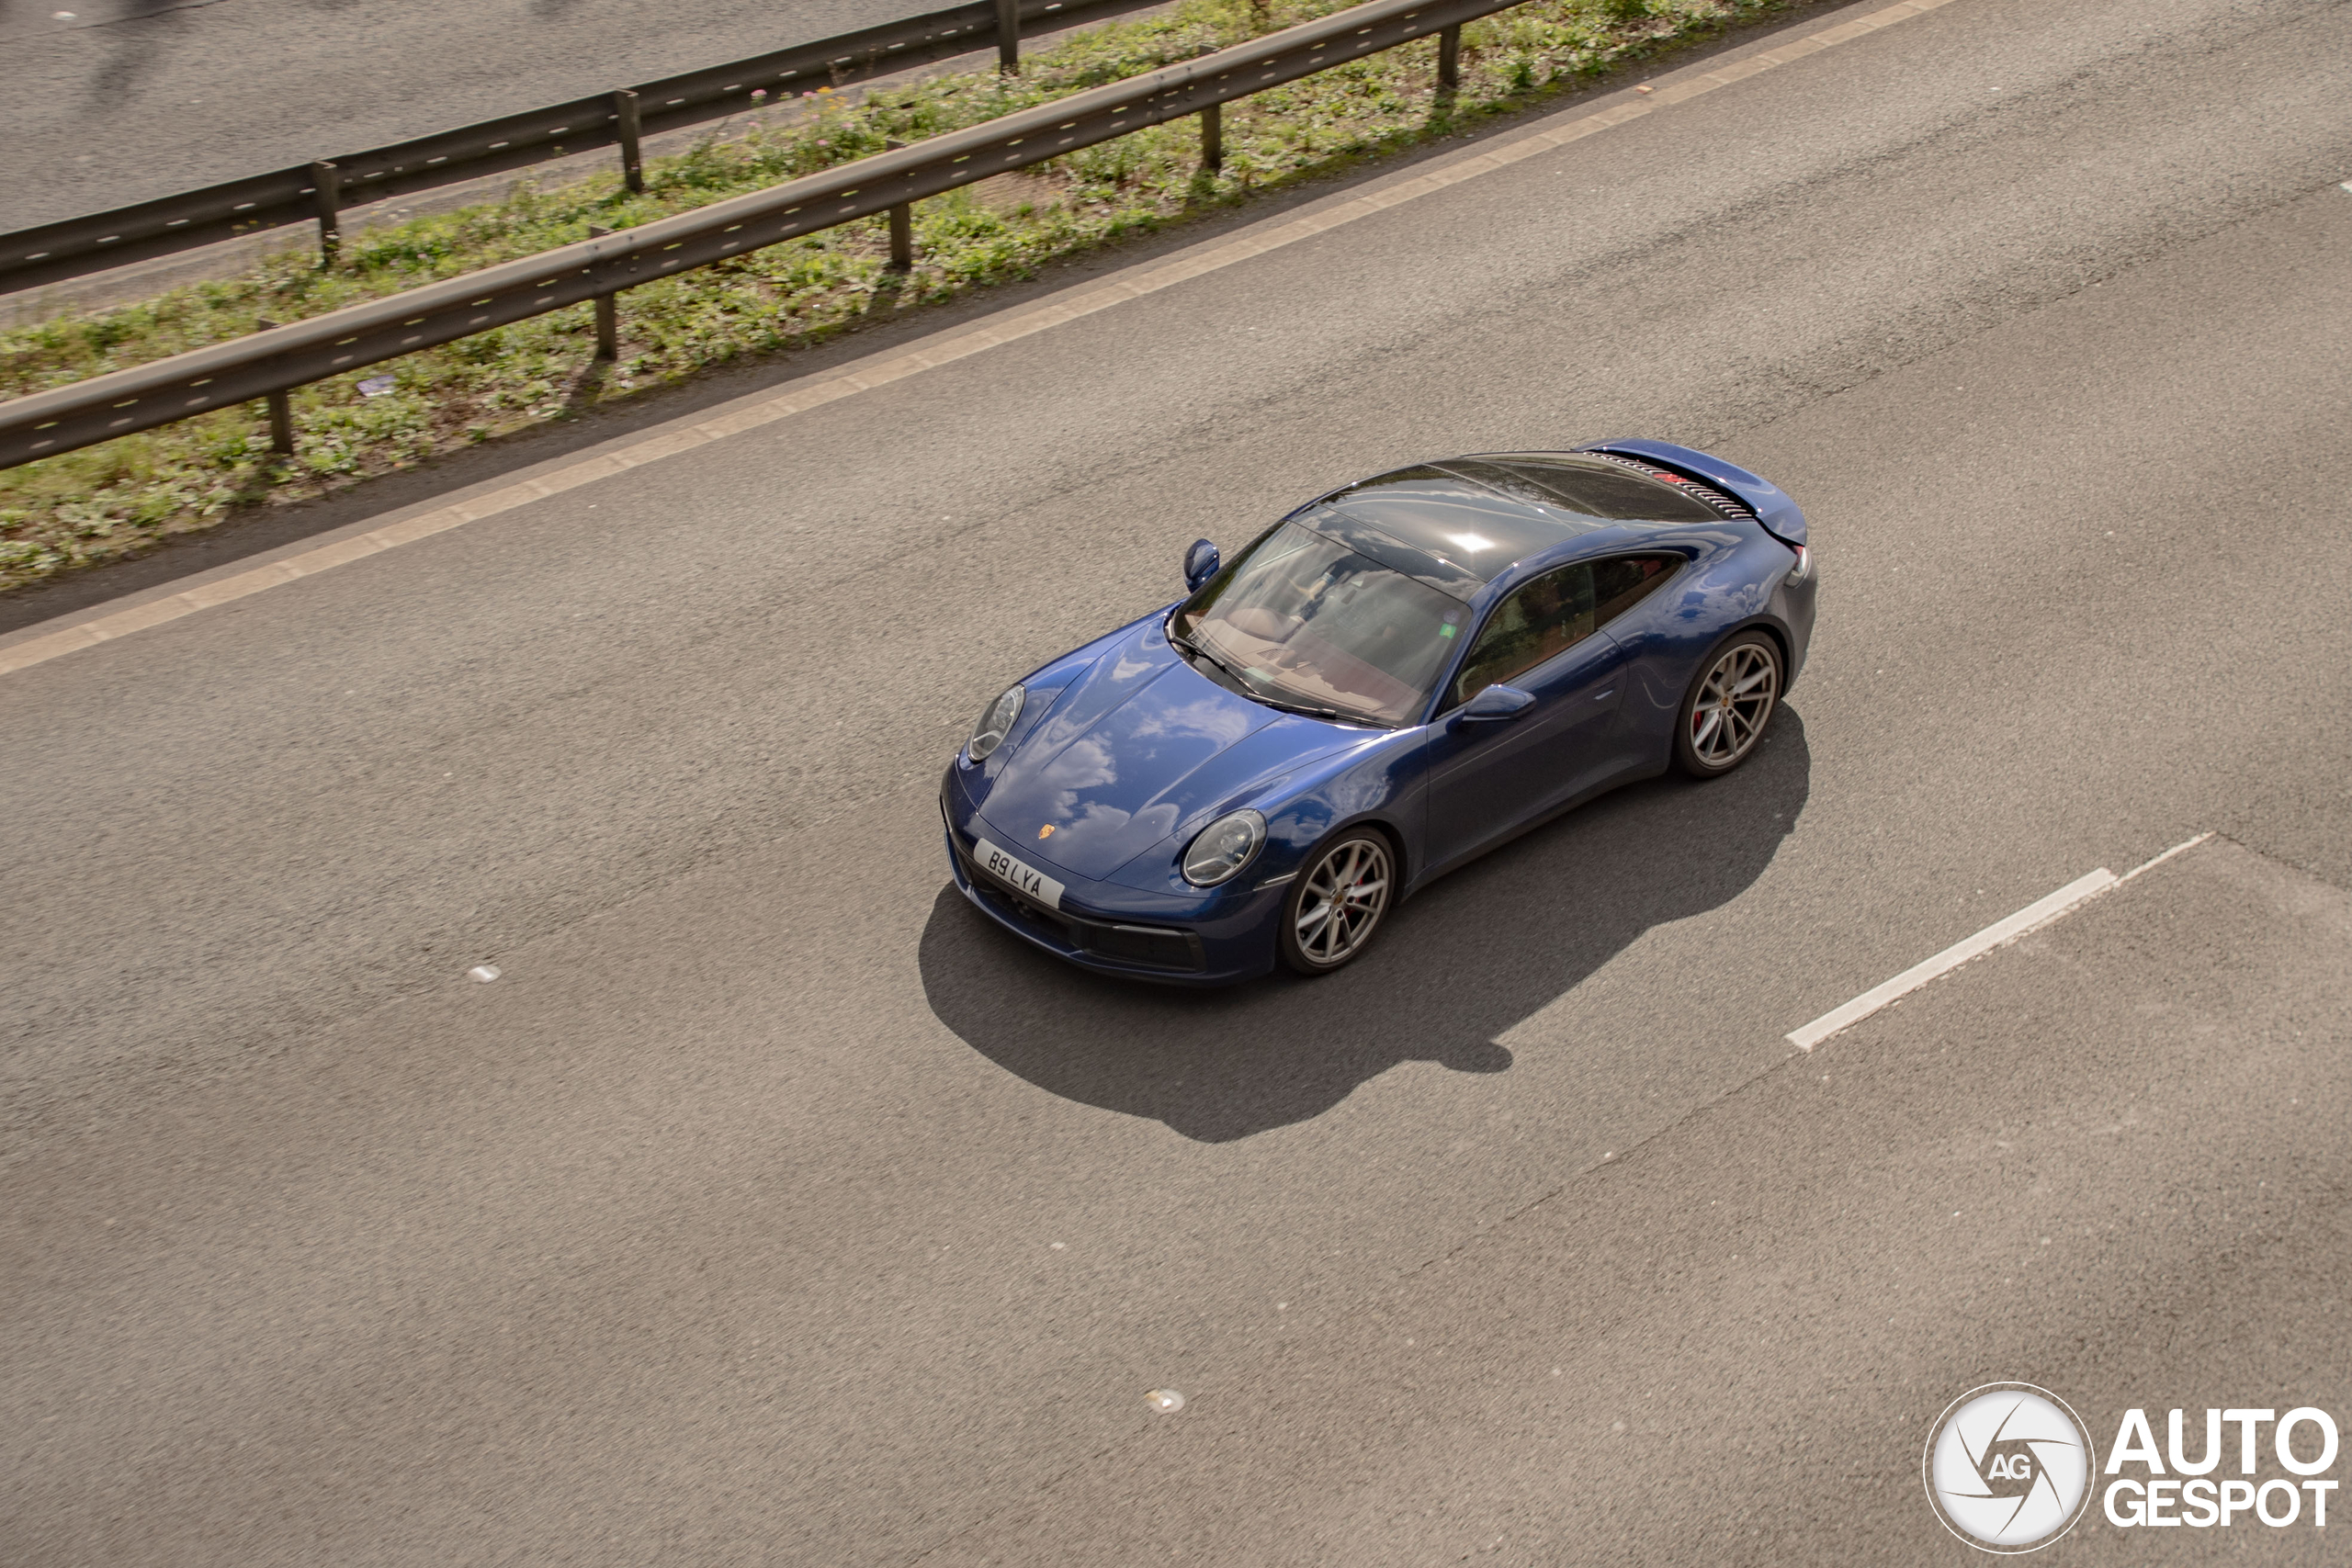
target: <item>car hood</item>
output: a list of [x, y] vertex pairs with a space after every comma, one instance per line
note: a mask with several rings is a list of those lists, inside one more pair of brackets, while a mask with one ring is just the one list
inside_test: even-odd
[[1045, 719], [1003, 759], [979, 805], [979, 815], [1012, 853], [1100, 880], [1255, 784], [1370, 738], [1367, 732], [1273, 709], [1233, 693], [1198, 672], [1170, 646], [1156, 619], [1099, 660], [1064, 693]]

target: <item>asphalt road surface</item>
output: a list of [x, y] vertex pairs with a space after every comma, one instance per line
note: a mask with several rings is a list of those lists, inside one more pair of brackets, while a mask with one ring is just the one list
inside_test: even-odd
[[[2103, 1454], [2125, 1409], [2322, 1406], [2352, 1426], [2352, 774], [2343, 649], [2352, 626], [2352, 7], [2312, 0], [1956, 0], [1940, 9], [1172, 288], [447, 534], [0, 678], [8, 1092], [0, 1205], [0, 1560], [14, 1564], [1799, 1562], [1973, 1562], [1921, 1495], [1919, 1449], [1946, 1403], [1989, 1380], [2039, 1382], [2080, 1410]], [[1709, 446], [1776, 478], [1809, 507], [1824, 577], [1819, 635], [1768, 750], [1731, 779], [1628, 788], [1435, 886], [1343, 975], [1199, 996], [1102, 983], [1026, 952], [947, 887], [934, 779], [984, 700], [1040, 659], [1171, 598], [1192, 537], [1238, 543], [1303, 495], [1399, 459], [1621, 432]], [[1785, 1032], [2097, 866], [2124, 872], [2203, 832], [2219, 835], [1802, 1055]], [[2046, 1560], [2338, 1562], [2310, 1521], [2143, 1537], [2091, 1515]]]
[[0, 0], [0, 45], [9, 55], [0, 98], [0, 144], [9, 148], [8, 177], [0, 183], [0, 230], [16, 229], [171, 194], [183, 189], [383, 144], [941, 8], [946, 0], [702, 0], [654, 6], [626, 0], [402, 0], [398, 4], [325, 0]]

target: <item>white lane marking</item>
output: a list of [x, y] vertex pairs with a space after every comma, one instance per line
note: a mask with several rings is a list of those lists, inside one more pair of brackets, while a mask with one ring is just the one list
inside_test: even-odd
[[1007, 313], [978, 331], [953, 331], [904, 353], [870, 359], [734, 407], [716, 417], [664, 427], [658, 434], [508, 486], [186, 592], [0, 648], [2, 675], [531, 503], [548, 495], [714, 442], [1034, 334], [1307, 239], [1749, 77], [1853, 40], [1947, 4], [1951, 0], [1902, 0], [1895, 4], [1714, 69], [1677, 77], [1648, 98], [1634, 98], [1570, 121], [1499, 139], [1476, 157], [1374, 188], [1351, 201], [1214, 242], [1125, 276]]
[[1810, 1052], [1822, 1042], [1946, 973], [1991, 950], [2052, 921], [2095, 897], [2215, 836], [2209, 831], [2165, 851], [2120, 877], [2103, 866], [1906, 970], [1785, 1036], [1801, 1050]]
[[2119, 879], [2119, 883], [2127, 882], [2185, 852], [2203, 843], [2216, 836], [2213, 831], [2207, 831], [2167, 850], [2137, 866]]
[[2078, 903], [2120, 883], [2120, 877], [2103, 866], [1915, 965], [1787, 1035], [1787, 1040], [1808, 1053], [1818, 1043], [1951, 969], [2061, 915]]

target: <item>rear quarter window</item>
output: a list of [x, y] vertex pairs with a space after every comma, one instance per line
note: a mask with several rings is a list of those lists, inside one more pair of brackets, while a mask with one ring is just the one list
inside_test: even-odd
[[1615, 558], [1593, 563], [1595, 623], [1600, 626], [1623, 615], [1660, 587], [1685, 562], [1682, 557], [1669, 552]]

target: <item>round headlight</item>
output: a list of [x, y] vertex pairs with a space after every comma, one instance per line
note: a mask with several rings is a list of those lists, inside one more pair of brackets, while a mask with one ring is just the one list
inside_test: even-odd
[[967, 755], [973, 762], [983, 761], [1000, 746], [1021, 714], [1025, 698], [1025, 689], [1017, 683], [1008, 689], [989, 705], [976, 725], [967, 746]]
[[1196, 837], [1183, 857], [1181, 873], [1188, 882], [1203, 887], [1217, 886], [1232, 878], [1250, 862], [1265, 839], [1266, 824], [1261, 813], [1247, 809], [1227, 815], [1210, 825]]

